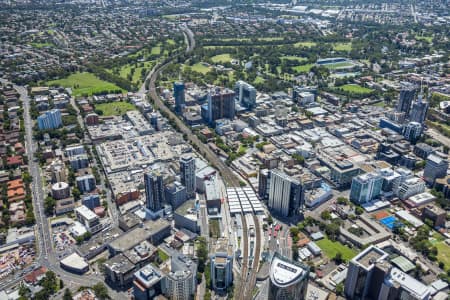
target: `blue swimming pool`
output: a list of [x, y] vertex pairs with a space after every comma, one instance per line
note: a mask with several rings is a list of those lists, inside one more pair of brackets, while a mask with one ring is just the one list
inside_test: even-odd
[[385, 226], [391, 230], [393, 229], [394, 225], [395, 224], [399, 225], [399, 222], [396, 217], [391, 215], [391, 216], [386, 217], [380, 220], [381, 223]]

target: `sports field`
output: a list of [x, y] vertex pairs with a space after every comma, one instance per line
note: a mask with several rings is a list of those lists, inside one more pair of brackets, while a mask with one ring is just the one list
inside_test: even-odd
[[65, 78], [51, 81], [47, 82], [48, 85], [53, 86], [61, 86], [67, 88], [72, 88], [72, 92], [73, 96], [92, 95], [106, 93], [123, 92], [125, 91], [114, 84], [100, 79], [92, 73], [86, 72], [82, 72], [80, 73], [75, 73]]

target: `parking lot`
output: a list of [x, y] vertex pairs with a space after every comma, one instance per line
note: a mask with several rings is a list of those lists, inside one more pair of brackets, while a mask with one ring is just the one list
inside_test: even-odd
[[73, 247], [76, 243], [76, 242], [70, 234], [66, 225], [60, 225], [62, 226], [55, 227], [53, 228], [52, 235], [53, 245], [56, 252], [59, 258], [63, 258], [69, 254], [73, 251]]

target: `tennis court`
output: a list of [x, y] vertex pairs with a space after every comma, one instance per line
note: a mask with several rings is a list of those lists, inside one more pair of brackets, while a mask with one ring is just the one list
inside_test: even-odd
[[397, 224], [398, 226], [399, 223], [395, 217], [391, 215], [391, 216], [386, 217], [380, 220], [381, 223], [385, 226], [391, 230], [392, 230], [395, 224]]

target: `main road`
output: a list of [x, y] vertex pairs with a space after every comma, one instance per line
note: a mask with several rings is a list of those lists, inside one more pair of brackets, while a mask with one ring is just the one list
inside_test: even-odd
[[[54, 251], [50, 229], [50, 225], [45, 214], [44, 203], [45, 194], [43, 187], [43, 182], [38, 162], [34, 158], [34, 154], [37, 150], [37, 144], [33, 138], [33, 124], [30, 113], [30, 100], [26, 87], [13, 85], [20, 95], [22, 101], [24, 113], [25, 137], [25, 145], [27, 154], [29, 171], [33, 180], [31, 188], [32, 191], [33, 207], [36, 223], [36, 247], [37, 255], [35, 263], [41, 265], [54, 272], [64, 281], [67, 287], [74, 288], [77, 286], [90, 286], [103, 281], [102, 277], [91, 275], [77, 275], [63, 270], [60, 266], [60, 262]], [[6, 289], [16, 285], [22, 280], [21, 276], [9, 282], [2, 282], [0, 285], [0, 290]], [[121, 299], [120, 295], [110, 288], [108, 293], [115, 299]]]

